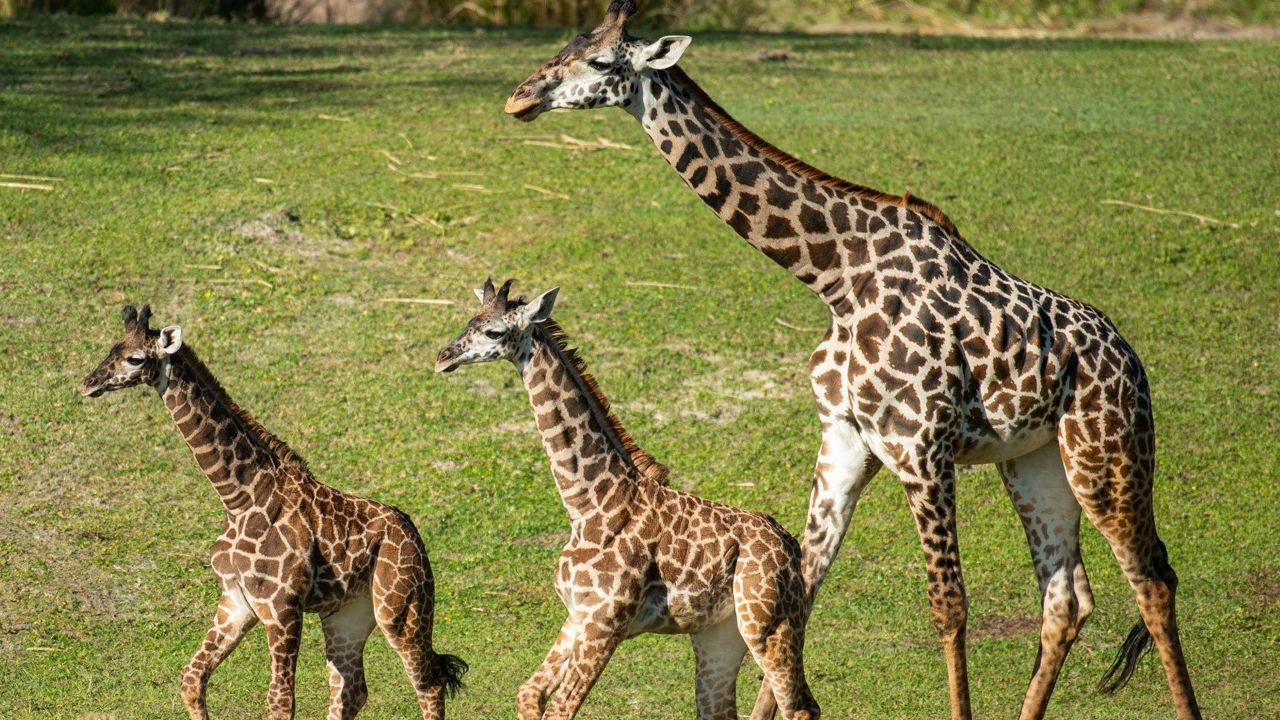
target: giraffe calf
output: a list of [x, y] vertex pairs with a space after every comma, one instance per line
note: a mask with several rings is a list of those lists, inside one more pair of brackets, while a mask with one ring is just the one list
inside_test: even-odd
[[681, 493], [667, 486], [665, 469], [631, 440], [574, 350], [567, 348], [564, 333], [550, 317], [557, 290], [552, 290], [529, 302], [508, 299], [510, 280], [497, 291], [489, 281], [479, 292], [483, 308], [439, 355], [435, 371], [449, 373], [461, 365], [500, 359], [512, 360], [524, 380], [555, 479], [571, 522], [571, 536], [558, 562], [555, 587], [569, 614], [545, 661], [519, 691], [517, 704], [520, 720], [573, 717], [621, 641], [643, 633], [691, 634], [697, 658], [696, 692], [700, 720], [736, 719], [736, 679], [744, 657], [749, 650], [775, 691], [784, 719], [816, 719], [820, 713], [804, 677], [802, 648], [807, 612], [799, 543], [771, 518]]
[[132, 306], [124, 308], [125, 336], [80, 386], [87, 398], [145, 383], [155, 388], [226, 509], [224, 529], [212, 548], [211, 563], [223, 591], [213, 625], [182, 674], [181, 696], [192, 720], [208, 718], [205, 695], [209, 677], [256, 623], [264, 624], [271, 654], [272, 676], [268, 704], [272, 719], [293, 718], [295, 669], [305, 611], [321, 614], [331, 691], [328, 718], [338, 720], [355, 717], [368, 698], [363, 667], [363, 648], [374, 627], [379, 627], [400, 657], [416, 691], [424, 719], [444, 720], [444, 698], [458, 688], [467, 665], [456, 657], [433, 652], [434, 579], [423, 541], [409, 517], [393, 507], [347, 494], [316, 481], [301, 458], [233, 402], [207, 368], [183, 342], [181, 328], [169, 325], [158, 332], [147, 327], [151, 309], [144, 306], [140, 314]]

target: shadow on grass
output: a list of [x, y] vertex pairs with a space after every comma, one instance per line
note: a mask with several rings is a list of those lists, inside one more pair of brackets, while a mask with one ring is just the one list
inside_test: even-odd
[[20, 48], [0, 54], [0, 133], [14, 133], [35, 148], [57, 151], [129, 152], [151, 146], [144, 125], [256, 124], [263, 121], [262, 103], [285, 102], [298, 111], [354, 111], [367, 105], [370, 94], [421, 93], [425, 98], [442, 91], [492, 85], [499, 104], [513, 79], [469, 66], [464, 74], [440, 68], [432, 52], [462, 43], [478, 52], [492, 51], [492, 46], [552, 46], [554, 35], [514, 31], [409, 27], [298, 27], [209, 23], [169, 23], [71, 18], [36, 18], [0, 24], [0, 47]]
[[[264, 121], [263, 104], [284, 102], [300, 113], [358, 111], [377, 96], [424, 97], [452, 90], [491, 90], [497, 104], [528, 69], [441, 63], [440, 50], [457, 46], [493, 57], [498, 48], [536, 55], [537, 47], [551, 53], [574, 31], [549, 29], [395, 26], [297, 26], [38, 17], [0, 24], [0, 47], [20, 48], [0, 54], [0, 105], [5, 119], [0, 131], [15, 134], [33, 149], [49, 151], [138, 152], [153, 147], [154, 137], [147, 130], [167, 123], [190, 128], [207, 123], [251, 126]], [[882, 47], [896, 52], [1065, 51], [1087, 52], [1099, 46], [1137, 48], [1154, 45], [1149, 41], [999, 39], [867, 34], [843, 35], [701, 32], [698, 41], [710, 46], [731, 41], [787, 46], [801, 52], [828, 53]], [[826, 70], [808, 66], [796, 69], [810, 76]]]

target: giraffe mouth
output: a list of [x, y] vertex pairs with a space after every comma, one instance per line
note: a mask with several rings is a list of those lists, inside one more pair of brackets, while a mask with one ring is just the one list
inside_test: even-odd
[[80, 386], [79, 391], [82, 397], [91, 398], [99, 397], [106, 392], [106, 388], [103, 384], [95, 387], [84, 383]]
[[460, 358], [445, 356], [442, 354], [437, 360], [434, 366], [434, 373], [450, 373], [456, 370], [460, 365]]
[[532, 96], [526, 96], [521, 98], [517, 98], [513, 95], [506, 103], [504, 107], [505, 112], [524, 122], [529, 122], [535, 119], [542, 111], [542, 103], [539, 98]]

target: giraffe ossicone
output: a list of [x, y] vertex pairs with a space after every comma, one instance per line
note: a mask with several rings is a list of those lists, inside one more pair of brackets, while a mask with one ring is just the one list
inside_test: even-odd
[[[514, 90], [504, 109], [521, 120], [532, 121], [547, 110], [619, 106], [638, 120], [658, 151], [720, 220], [825, 301], [830, 317], [827, 333], [810, 358], [809, 370], [823, 432], [803, 541], [806, 589], [811, 603], [845, 536], [855, 504], [872, 477], [886, 464], [902, 480], [927, 563], [930, 610], [946, 656], [951, 713], [955, 720], [971, 718], [965, 645], [967, 606], [955, 520], [955, 465], [995, 462], [1024, 525], [1042, 597], [1041, 645], [1020, 713], [1023, 720], [1042, 718], [1064, 659], [1094, 605], [1079, 551], [1078, 525], [1082, 510], [1108, 541], [1138, 599], [1140, 619], [1109, 676], [1111, 690], [1127, 680], [1142, 650], [1155, 641], [1180, 720], [1200, 717], [1178, 634], [1173, 602], [1177, 579], [1156, 529], [1152, 503], [1156, 437], [1147, 380], [1138, 357], [1103, 312], [1013, 276], [977, 253], [940, 209], [909, 194], [891, 195], [838, 178], [785, 153], [737, 122], [676, 64], [689, 41], [680, 35], [650, 43], [627, 32], [635, 2], [612, 2], [601, 25], [576, 37]], [[773, 701], [766, 681], [755, 712], [767, 717]]]
[[272, 668], [268, 707], [272, 719], [293, 718], [295, 670], [304, 612], [321, 614], [330, 687], [329, 720], [353, 718], [368, 699], [362, 656], [367, 637], [378, 626], [400, 657], [414, 687], [424, 720], [443, 720], [445, 699], [459, 689], [467, 664], [455, 656], [436, 653], [433, 648], [434, 578], [425, 546], [410, 517], [393, 507], [351, 495], [317, 482], [299, 456], [236, 404], [184, 340], [181, 327], [173, 324], [158, 331], [149, 328], [150, 308], [124, 308], [125, 335], [80, 386], [81, 395], [92, 397], [141, 384], [156, 388], [184, 440], [226, 508], [225, 527], [212, 548], [211, 563], [222, 591], [215, 619], [196, 654], [182, 671], [181, 696], [191, 720], [207, 719], [206, 686], [212, 673], [255, 624], [262, 623], [267, 633]]
[[812, 720], [820, 716], [803, 670], [804, 622], [807, 616], [799, 543], [770, 517], [701, 499], [668, 487], [666, 469], [631, 439], [551, 313], [558, 293], [554, 289], [527, 301], [509, 296], [511, 281], [496, 290], [490, 280], [478, 293], [482, 308], [437, 358], [434, 371], [445, 374], [463, 365], [500, 360], [512, 361], [524, 381], [559, 493], [570, 520], [571, 532], [557, 566], [555, 588], [569, 615], [545, 660], [518, 692], [517, 709], [520, 720], [572, 718], [622, 640], [644, 633], [691, 634], [697, 659], [696, 700], [699, 720], [736, 719], [736, 678], [748, 651], [769, 678], [785, 720]]

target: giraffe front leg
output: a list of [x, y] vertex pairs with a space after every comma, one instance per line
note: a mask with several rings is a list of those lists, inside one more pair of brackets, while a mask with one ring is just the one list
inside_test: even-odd
[[808, 599], [811, 603], [843, 541], [855, 506], [866, 485], [881, 467], [881, 462], [873, 455], [854, 424], [843, 416], [827, 415], [822, 417], [823, 439], [815, 469], [803, 541], [803, 571]]
[[1008, 494], [1023, 523], [1041, 593], [1043, 618], [1038, 652], [1020, 714], [1021, 720], [1040, 720], [1044, 715], [1063, 664], [1072, 645], [1092, 610], [1094, 602], [1079, 548], [1079, 522], [1081, 510], [1069, 487], [1057, 443], [1051, 442], [1029, 454], [997, 464]]
[[519, 689], [517, 697], [517, 715], [520, 720], [540, 720], [545, 710], [547, 697], [557, 688], [563, 676], [564, 670], [578, 633], [579, 625], [577, 618], [571, 617], [566, 620], [545, 659], [538, 669]]
[[555, 695], [545, 713], [544, 720], [569, 720], [573, 718], [606, 666], [623, 637], [622, 631], [629, 622], [619, 623], [617, 614], [609, 612], [594, 613], [594, 616], [610, 618], [610, 622], [590, 622], [584, 625], [573, 643]]
[[961, 569], [955, 511], [955, 486], [954, 465], [947, 458], [918, 473], [898, 471], [915, 521], [924, 552], [928, 583], [928, 592], [933, 622], [939, 634], [947, 664], [951, 713], [952, 720], [971, 720], [971, 714], [967, 673], [966, 643], [967, 599]]
[[257, 618], [238, 591], [232, 591], [224, 594], [220, 600], [214, 623], [206, 634], [200, 648], [182, 671], [180, 694], [191, 720], [208, 720], [205, 696], [208, 679], [224, 658], [232, 652], [244, 636], [257, 623]]
[[747, 647], [738, 629], [736, 619], [732, 616], [690, 637], [696, 654], [696, 699], [698, 720], [736, 720], [736, 682]]
[[283, 608], [277, 608], [270, 617], [263, 617], [262, 621], [268, 637], [272, 677], [268, 693], [268, 711], [272, 720], [292, 720], [294, 713], [294, 695], [296, 667], [302, 629], [302, 612], [292, 603]]
[[[823, 438], [816, 466], [803, 541], [803, 571], [809, 608], [839, 549], [848, 528], [855, 505], [866, 486], [883, 465], [873, 454], [853, 423], [832, 411], [821, 414]], [[772, 718], [777, 708], [767, 676], [758, 694], [752, 718]], [[828, 394], [815, 378], [813, 389], [821, 408]], [[827, 377], [815, 373], [815, 377]]]
[[363, 597], [324, 617], [322, 623], [325, 639], [325, 649], [330, 686], [330, 699], [327, 720], [348, 720], [355, 717], [366, 702], [368, 694], [363, 665], [363, 652], [368, 637], [375, 625], [371, 598]]

